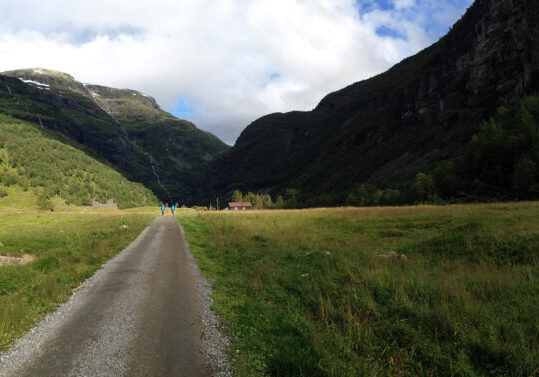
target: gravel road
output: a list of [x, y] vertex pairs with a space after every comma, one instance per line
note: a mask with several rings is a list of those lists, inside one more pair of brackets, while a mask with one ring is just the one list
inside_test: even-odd
[[229, 344], [221, 329], [220, 323], [211, 310], [211, 287], [201, 276], [195, 261], [190, 252], [181, 228], [172, 216], [157, 218], [131, 245], [103, 266], [94, 276], [82, 285], [71, 298], [56, 311], [48, 316], [18, 341], [12, 349], [0, 355], [0, 377], [53, 376], [230, 376], [231, 371], [223, 350]]

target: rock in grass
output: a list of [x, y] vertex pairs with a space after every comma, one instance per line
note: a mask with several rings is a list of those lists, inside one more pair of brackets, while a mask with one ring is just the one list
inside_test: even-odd
[[[314, 253], [316, 253], [316, 250], [315, 252], [309, 251], [310, 252], [306, 252], [305, 255], [306, 256], [308, 256]], [[331, 253], [331, 252], [327, 250], [322, 252], [325, 253], [323, 254], [330, 255]]]
[[24, 254], [21, 258], [19, 264], [23, 265], [34, 261], [36, 260], [36, 257], [34, 255]]
[[125, 230], [129, 229], [128, 228], [128, 226], [126, 225], [122, 225], [121, 224], [120, 229]]
[[13, 256], [6, 256], [0, 255], [0, 265], [23, 265], [34, 261], [36, 258], [35, 256], [27, 254], [25, 254], [21, 257]]
[[4, 247], [4, 245], [1, 241], [0, 243], [0, 248], [3, 247]]
[[57, 233], [60, 235], [65, 234], [65, 231], [63, 230], [61, 230]]
[[377, 258], [381, 260], [397, 260], [395, 259], [406, 261], [408, 260], [407, 256], [404, 254], [398, 254], [397, 252], [393, 251], [387, 251], [389, 252], [382, 253], [377, 255]]

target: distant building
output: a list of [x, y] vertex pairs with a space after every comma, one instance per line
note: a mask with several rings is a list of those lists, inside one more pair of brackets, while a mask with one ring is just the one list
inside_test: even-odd
[[228, 205], [230, 210], [248, 210], [252, 209], [252, 204], [249, 202], [229, 202]]

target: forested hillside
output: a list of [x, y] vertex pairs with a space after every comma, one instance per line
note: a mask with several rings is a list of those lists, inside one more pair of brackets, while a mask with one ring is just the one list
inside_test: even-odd
[[117, 89], [80, 83], [68, 74], [39, 68], [10, 71], [0, 74], [0, 113], [23, 119], [61, 133], [84, 147], [86, 151], [96, 157], [105, 159], [117, 170], [131, 180], [139, 182], [150, 188], [162, 201], [190, 203], [195, 191], [202, 183], [210, 162], [229, 148], [216, 137], [199, 129], [191, 123], [176, 118], [160, 109], [154, 99], [142, 93], [128, 89]]
[[0, 200], [10, 204], [13, 197], [25, 192], [33, 194], [34, 200], [29, 205], [48, 210], [54, 210], [53, 199], [63, 199], [66, 204], [92, 205], [94, 201], [104, 204], [111, 200], [121, 208], [149, 205], [156, 205], [159, 201], [152, 192], [141, 184], [130, 182], [106, 163], [98, 161], [82, 151], [83, 147], [62, 135], [5, 115], [0, 115]]

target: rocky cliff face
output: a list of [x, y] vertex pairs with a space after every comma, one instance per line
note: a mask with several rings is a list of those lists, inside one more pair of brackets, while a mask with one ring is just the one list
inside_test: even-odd
[[531, 0], [477, 0], [444, 38], [412, 57], [406, 59], [386, 72], [367, 80], [359, 82], [326, 96], [313, 111], [269, 115], [255, 121], [245, 129], [230, 152], [215, 165], [207, 192], [227, 193], [234, 189], [276, 191], [289, 187], [299, 188], [312, 197], [335, 196], [340, 203], [349, 189], [361, 182], [387, 182], [429, 167], [434, 163], [459, 155], [481, 121], [493, 114], [498, 106], [512, 106], [525, 95], [539, 91], [539, 2]]
[[162, 200], [190, 203], [196, 188], [200, 186], [210, 161], [229, 148], [216, 137], [199, 129], [192, 123], [178, 119], [160, 109], [153, 98], [133, 90], [111, 88], [77, 82], [71, 75], [43, 69], [26, 69], [0, 73], [0, 112], [37, 123], [44, 127], [57, 131], [87, 147], [87, 152], [107, 161], [131, 179], [142, 183], [153, 190]]
[[[532, 94], [539, 86], [539, 29], [537, 24], [539, 16], [539, 4], [533, 1], [505, 0], [478, 0], [467, 13], [442, 40], [416, 55], [403, 61], [389, 71], [375, 78], [358, 83], [328, 96], [322, 100], [317, 109], [321, 110], [360, 111], [369, 107], [359, 101], [348, 101], [353, 98], [372, 98], [376, 107], [390, 104], [394, 112], [393, 121], [400, 121], [403, 125], [416, 121], [434, 122], [447, 124], [452, 117], [463, 111], [489, 110], [496, 106], [513, 104], [525, 94]], [[478, 114], [480, 118], [485, 114]]]

